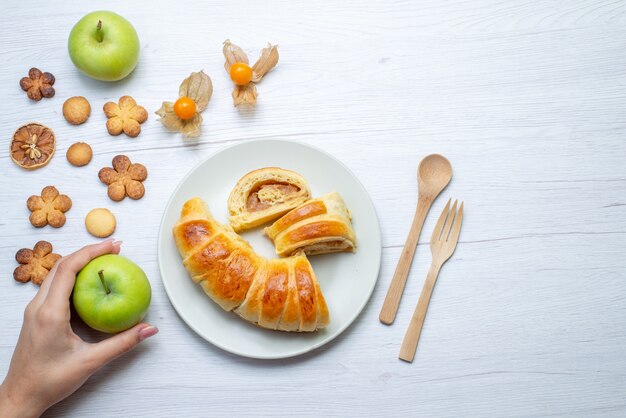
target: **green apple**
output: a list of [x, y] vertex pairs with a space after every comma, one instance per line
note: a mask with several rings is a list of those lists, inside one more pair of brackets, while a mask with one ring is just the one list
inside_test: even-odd
[[144, 271], [136, 264], [123, 256], [108, 254], [96, 258], [89, 262], [77, 275], [73, 293], [73, 303], [77, 312], [83, 321], [92, 328], [107, 333], [116, 333], [130, 328], [140, 322], [146, 314], [151, 301], [151, 286]]
[[138, 61], [140, 45], [138, 35], [131, 23], [121, 16], [113, 12], [107, 11], [96, 11], [86, 15], [74, 25], [69, 36], [68, 46], [69, 54], [75, 66], [90, 77], [104, 81], [114, 81], [121, 80], [132, 72]]

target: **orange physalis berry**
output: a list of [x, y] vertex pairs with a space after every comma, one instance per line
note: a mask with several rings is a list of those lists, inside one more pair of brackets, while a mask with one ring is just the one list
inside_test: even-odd
[[231, 79], [235, 84], [240, 85], [246, 85], [251, 81], [253, 73], [251, 67], [244, 63], [239, 63], [232, 64], [230, 71], [230, 75]]
[[187, 120], [193, 118], [196, 112], [196, 105], [195, 101], [188, 97], [183, 96], [176, 100], [174, 104], [174, 111], [177, 116], [183, 120]]

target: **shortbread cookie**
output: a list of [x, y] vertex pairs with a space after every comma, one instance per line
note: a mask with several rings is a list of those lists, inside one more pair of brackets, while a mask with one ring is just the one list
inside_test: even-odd
[[63, 114], [66, 120], [71, 124], [75, 125], [79, 125], [85, 122], [89, 118], [91, 110], [90, 104], [86, 98], [82, 96], [76, 96], [68, 99], [64, 102], [63, 107]]
[[82, 142], [78, 142], [71, 145], [68, 149], [66, 153], [66, 157], [69, 163], [73, 165], [78, 167], [86, 165], [91, 161], [93, 154], [92, 149], [89, 144]]
[[97, 208], [90, 211], [85, 218], [85, 225], [88, 232], [92, 235], [99, 238], [104, 238], [110, 236], [115, 231], [116, 225], [116, 220], [114, 215], [106, 208]]

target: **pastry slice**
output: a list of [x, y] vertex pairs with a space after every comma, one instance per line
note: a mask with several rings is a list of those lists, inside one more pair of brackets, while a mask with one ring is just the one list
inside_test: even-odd
[[326, 327], [329, 323], [328, 308], [312, 267], [303, 253], [280, 259], [276, 258], [267, 259], [255, 253], [251, 246], [228, 226], [220, 223], [214, 219], [205, 203], [198, 197], [186, 202], [183, 206], [180, 219], [173, 228], [175, 242], [191, 279], [216, 303], [226, 311], [233, 311], [245, 320], [263, 327], [275, 330], [299, 332], [310, 332]]
[[228, 201], [228, 207], [230, 215], [230, 223], [233, 229], [237, 232], [253, 228], [276, 219], [308, 200], [311, 196], [310, 188], [306, 180], [296, 172], [276, 167], [266, 167], [251, 172], [242, 177], [231, 192]]
[[310, 200], [286, 214], [269, 227], [265, 228], [265, 233], [274, 243], [277, 254], [282, 257], [289, 256], [301, 250], [308, 255], [338, 252], [354, 252], [356, 247], [356, 238], [351, 223], [351, 214], [338, 192], [331, 192], [319, 198]]

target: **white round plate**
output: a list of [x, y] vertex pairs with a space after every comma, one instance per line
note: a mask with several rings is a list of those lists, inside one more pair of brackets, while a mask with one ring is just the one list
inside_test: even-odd
[[[378, 277], [381, 257], [381, 234], [374, 206], [363, 186], [347, 167], [330, 155], [312, 147], [292, 142], [272, 140], [259, 140], [240, 144], [217, 152], [191, 170], [178, 186], [167, 204], [160, 227], [158, 243], [158, 254], [161, 277], [169, 299], [180, 316], [192, 329], [209, 342], [227, 351], [246, 357], [265, 359], [285, 358], [308, 352], [329, 342], [347, 328], [357, 317], [369, 299]], [[276, 166], [296, 171], [308, 179], [314, 197], [335, 190], [341, 194], [353, 215], [353, 225], [357, 238], [357, 253], [341, 253], [313, 256], [310, 259], [328, 306], [331, 322], [327, 328], [311, 333], [290, 333], [264, 329], [244, 321], [234, 313], [224, 311], [206, 295], [189, 277], [183, 265], [173, 238], [172, 229], [179, 217], [181, 207], [186, 200], [196, 196], [205, 199], [216, 220], [228, 223], [227, 199], [232, 188], [241, 177], [252, 170], [269, 166]], [[241, 234], [255, 249], [258, 253], [267, 257], [276, 257], [271, 241], [262, 235], [262, 227]]]

